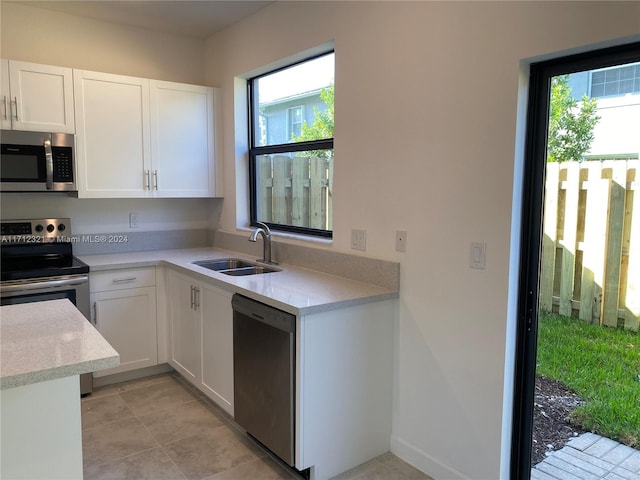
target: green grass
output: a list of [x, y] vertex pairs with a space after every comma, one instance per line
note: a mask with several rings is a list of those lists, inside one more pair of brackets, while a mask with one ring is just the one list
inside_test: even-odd
[[574, 410], [570, 421], [585, 430], [591, 431], [634, 447], [640, 447], [640, 333], [592, 325], [577, 319], [569, 318], [554, 314], [541, 314], [538, 328], [537, 373], [560, 381], [584, 399], [585, 403]]

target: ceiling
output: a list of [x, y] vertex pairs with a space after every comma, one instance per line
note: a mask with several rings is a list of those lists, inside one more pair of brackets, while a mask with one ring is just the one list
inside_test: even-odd
[[251, 1], [239, 0], [202, 0], [198, 1], [188, 0], [177, 1], [173, 0], [137, 1], [60, 1], [56, 0], [24, 1], [15, 2], [37, 7], [100, 20], [158, 31], [204, 39], [232, 24], [253, 14], [273, 2], [266, 0]]

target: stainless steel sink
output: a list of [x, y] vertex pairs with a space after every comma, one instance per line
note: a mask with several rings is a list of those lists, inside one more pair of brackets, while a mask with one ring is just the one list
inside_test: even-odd
[[241, 259], [233, 258], [225, 258], [221, 259], [218, 259], [195, 261], [191, 263], [211, 270], [218, 271], [240, 268], [247, 267], [253, 267], [254, 264]]
[[232, 276], [243, 276], [259, 274], [270, 273], [280, 271], [279, 269], [269, 268], [271, 267], [255, 266], [251, 267], [242, 267], [221, 271], [221, 273]]
[[223, 259], [202, 260], [192, 262], [193, 264], [231, 276], [243, 276], [270, 273], [281, 271], [280, 269], [257, 264], [236, 258], [225, 258]]

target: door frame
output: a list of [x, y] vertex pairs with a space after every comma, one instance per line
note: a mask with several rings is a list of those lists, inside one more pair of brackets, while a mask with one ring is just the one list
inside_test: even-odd
[[533, 424], [533, 410], [537, 343], [539, 280], [542, 234], [547, 137], [551, 78], [555, 76], [640, 61], [640, 41], [611, 47], [595, 49], [581, 53], [551, 59], [530, 64], [528, 103], [527, 109], [523, 177], [517, 305], [517, 316], [511, 444], [510, 478], [514, 480], [530, 479]]

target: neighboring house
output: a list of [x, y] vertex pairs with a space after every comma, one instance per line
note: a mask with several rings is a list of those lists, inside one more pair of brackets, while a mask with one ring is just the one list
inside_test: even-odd
[[574, 97], [580, 100], [584, 94], [597, 100], [598, 106], [597, 115], [601, 117], [594, 130], [594, 141], [585, 157], [589, 159], [614, 158], [640, 158], [640, 136], [638, 132], [640, 128], [640, 62], [636, 63], [590, 71], [578, 72], [569, 76], [569, 83]]
[[321, 89], [316, 89], [311, 91], [300, 93], [290, 96], [276, 99], [261, 104], [260, 131], [260, 144], [280, 144], [290, 142], [293, 136], [299, 136], [304, 123], [311, 125], [314, 121], [316, 109], [321, 112], [325, 111], [327, 106], [320, 98]]

